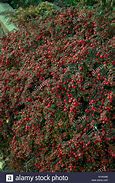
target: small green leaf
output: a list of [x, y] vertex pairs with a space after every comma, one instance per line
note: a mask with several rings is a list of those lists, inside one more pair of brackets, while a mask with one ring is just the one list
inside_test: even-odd
[[56, 105], [54, 104], [52, 104], [51, 107], [52, 109], [56, 109]]

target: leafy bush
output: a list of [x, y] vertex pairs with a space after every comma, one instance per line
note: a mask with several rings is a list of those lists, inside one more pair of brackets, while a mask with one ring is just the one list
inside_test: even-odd
[[81, 171], [79, 172], [90, 171], [97, 171], [103, 165], [108, 172], [111, 162], [111, 157], [112, 153], [109, 147], [109, 134], [111, 130], [111, 119], [110, 115], [112, 98], [111, 85], [111, 78], [109, 72], [111, 65], [111, 48], [109, 42], [110, 36], [110, 21], [105, 17], [95, 17], [95, 11], [84, 10], [79, 11], [75, 8], [68, 8], [58, 12], [54, 15], [43, 20], [39, 19], [34, 20], [20, 27], [20, 32], [12, 33], [2, 39], [2, 53], [0, 56], [0, 84], [1, 88], [0, 109], [0, 137], [2, 140], [1, 146], [4, 150], [6, 141], [9, 154], [9, 167], [17, 171], [37, 171], [41, 172], [46, 171], [56, 172]]
[[[79, 3], [83, 5], [90, 6], [96, 6], [94, 5], [99, 4], [99, 6], [100, 6], [104, 9], [110, 7], [114, 6], [113, 5], [113, 0], [100, 0], [102, 1], [98, 0], [47, 0], [47, 1], [58, 5], [62, 7], [65, 6], [77, 6]], [[7, 0], [5, 1], [5, 0], [1, 2], [6, 2], [10, 3], [13, 7], [14, 8], [25, 7], [23, 8], [28, 7], [31, 5], [38, 5], [40, 3], [46, 1], [44, 0], [24, 0], [26, 1], [20, 0]]]
[[46, 1], [47, 2], [43, 2], [41, 3], [37, 6], [31, 6], [27, 8], [20, 8], [18, 9], [14, 18], [16, 20], [21, 21], [25, 21], [23, 22], [27, 21], [31, 21], [29, 20], [35, 18], [39, 16], [45, 17], [53, 14], [54, 11], [59, 9], [60, 8], [55, 5]]
[[97, 5], [99, 9], [102, 10], [109, 10], [113, 8], [113, 0], [53, 0], [55, 1], [51, 1], [53, 2], [59, 6], [63, 7], [64, 6], [68, 7], [69, 6], [79, 6], [83, 7], [86, 6], [90, 8], [95, 8]]

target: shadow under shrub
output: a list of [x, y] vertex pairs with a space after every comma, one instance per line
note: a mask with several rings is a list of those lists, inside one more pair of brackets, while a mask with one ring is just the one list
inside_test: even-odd
[[20, 0], [10, 0], [9, 2], [14, 9], [21, 7], [25, 7], [24, 8], [31, 6], [29, 5], [37, 5], [43, 1], [41, 0], [24, 0], [26, 1]]
[[[2, 39], [2, 53], [0, 56], [0, 91], [1, 95], [0, 102], [0, 138], [2, 138], [2, 145], [7, 142], [10, 135], [10, 143], [8, 143], [9, 157], [8, 165], [16, 171], [37, 171], [41, 172], [48, 171], [60, 171], [58, 172], [78, 171], [82, 172], [87, 171], [97, 171], [103, 166], [107, 172], [110, 168], [112, 153], [109, 144], [109, 134], [111, 130], [111, 120], [110, 115], [112, 98], [111, 85], [111, 79], [109, 71], [111, 67], [111, 48], [109, 44], [110, 34], [110, 21], [105, 17], [95, 17], [95, 11], [83, 10], [79, 12], [76, 8], [69, 8], [59, 12], [54, 15], [43, 20], [37, 19], [23, 25], [20, 32], [12, 33]], [[17, 167], [13, 160], [17, 161]]]

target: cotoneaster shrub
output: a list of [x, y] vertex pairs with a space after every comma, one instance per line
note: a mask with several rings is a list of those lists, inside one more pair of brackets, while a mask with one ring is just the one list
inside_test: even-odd
[[2, 39], [2, 52], [0, 56], [0, 91], [1, 95], [0, 102], [0, 137], [2, 140], [1, 148], [4, 152], [7, 146], [9, 157], [8, 166], [16, 171], [37, 171], [41, 172], [48, 171], [54, 172], [58, 171], [62, 172], [75, 171], [97, 171], [103, 166], [107, 172], [110, 167], [112, 152], [109, 146], [109, 134], [111, 130], [111, 116], [110, 116], [112, 97], [111, 86], [111, 78], [109, 72], [111, 65], [112, 58], [109, 40], [111, 38], [109, 29], [110, 21], [105, 17], [95, 17], [95, 11], [91, 11], [87, 10], [79, 11], [75, 8], [68, 8], [56, 13], [54, 15], [43, 20], [37, 19], [20, 26], [20, 32], [12, 33]]

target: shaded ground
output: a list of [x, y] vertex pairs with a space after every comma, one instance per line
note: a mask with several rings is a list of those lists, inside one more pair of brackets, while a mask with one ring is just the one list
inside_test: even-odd
[[0, 38], [4, 36], [5, 35], [3, 30], [0, 24]]

